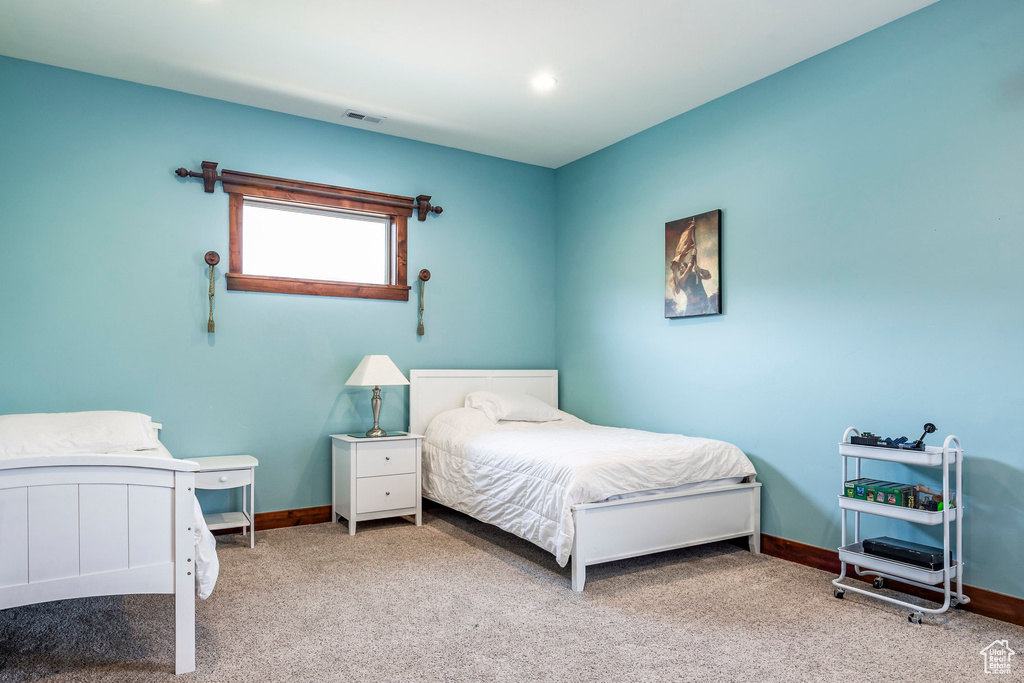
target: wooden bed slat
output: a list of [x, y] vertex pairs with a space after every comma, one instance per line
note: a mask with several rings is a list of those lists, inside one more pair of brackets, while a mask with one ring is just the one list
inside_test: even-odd
[[128, 489], [127, 485], [105, 484], [87, 484], [79, 486], [80, 533], [80, 573], [84, 575], [129, 568], [128, 528]]
[[[173, 562], [172, 547], [173, 518], [169, 513], [172, 503], [172, 489], [146, 486], [128, 486], [128, 535], [129, 567], [136, 567]], [[165, 520], [166, 523], [154, 524], [154, 520]]]
[[28, 508], [27, 487], [0, 489], [0, 546], [3, 550], [0, 554], [0, 587], [24, 584], [28, 582]]
[[169, 488], [174, 486], [174, 471], [148, 470], [141, 464], [137, 467], [120, 466], [116, 464], [110, 467], [89, 465], [73, 466], [45, 466], [3, 470], [4, 474], [0, 481], [0, 489], [30, 486], [41, 486], [71, 482], [75, 484], [139, 484]]
[[28, 492], [28, 503], [29, 525], [28, 531], [29, 581], [33, 583], [79, 576], [78, 486], [74, 484], [31, 487]]
[[59, 600], [85, 597], [137, 593], [167, 594], [174, 592], [173, 565], [164, 564], [71, 577], [7, 587], [0, 594], [0, 609], [39, 603], [41, 594], [45, 595], [45, 601]]

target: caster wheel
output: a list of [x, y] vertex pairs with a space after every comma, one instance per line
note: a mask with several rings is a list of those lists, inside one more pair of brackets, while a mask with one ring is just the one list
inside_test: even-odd
[[873, 581], [873, 587], [876, 589], [881, 589], [885, 587], [885, 581], [884, 577], [876, 577]]
[[837, 588], [833, 590], [833, 594], [836, 599], [844, 599], [845, 591]]
[[908, 616], [908, 622], [919, 625], [921, 624], [923, 618], [923, 614], [918, 612], [914, 612]]
[[954, 598], [950, 600], [950, 607], [951, 609], [955, 609], [960, 607], [960, 603], [958, 599]]

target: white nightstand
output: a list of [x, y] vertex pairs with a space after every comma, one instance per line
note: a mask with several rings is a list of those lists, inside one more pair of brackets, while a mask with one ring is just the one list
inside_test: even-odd
[[[249, 455], [232, 455], [192, 458], [188, 458], [201, 466], [195, 477], [195, 489], [225, 489], [242, 487], [242, 510], [234, 512], [204, 514], [204, 518], [210, 530], [241, 527], [243, 535], [248, 528], [250, 547], [254, 547], [254, 471], [258, 463], [257, 459]], [[248, 504], [247, 504], [244, 486], [249, 486]]]
[[422, 435], [400, 433], [393, 436], [370, 438], [344, 434], [332, 435], [332, 521], [337, 521], [339, 516], [347, 519], [350, 536], [356, 534], [356, 522], [389, 517], [413, 515], [417, 526], [422, 524], [420, 453]]

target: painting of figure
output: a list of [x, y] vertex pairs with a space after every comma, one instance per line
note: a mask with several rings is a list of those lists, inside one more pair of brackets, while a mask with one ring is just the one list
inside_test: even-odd
[[666, 250], [666, 263], [665, 318], [673, 318], [721, 314], [721, 209], [665, 223]]

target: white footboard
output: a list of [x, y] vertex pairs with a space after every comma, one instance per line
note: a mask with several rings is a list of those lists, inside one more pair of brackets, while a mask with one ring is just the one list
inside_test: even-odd
[[577, 592], [584, 590], [586, 566], [678, 548], [740, 537], [749, 537], [751, 552], [758, 553], [760, 549], [760, 482], [750, 482], [691, 492], [661, 494], [599, 503], [577, 505], [573, 509], [575, 532], [572, 550], [572, 589]]
[[193, 497], [196, 463], [160, 457], [81, 454], [31, 457], [0, 461], [0, 609], [69, 598], [140, 593], [175, 593], [176, 674], [195, 670], [195, 641]]

